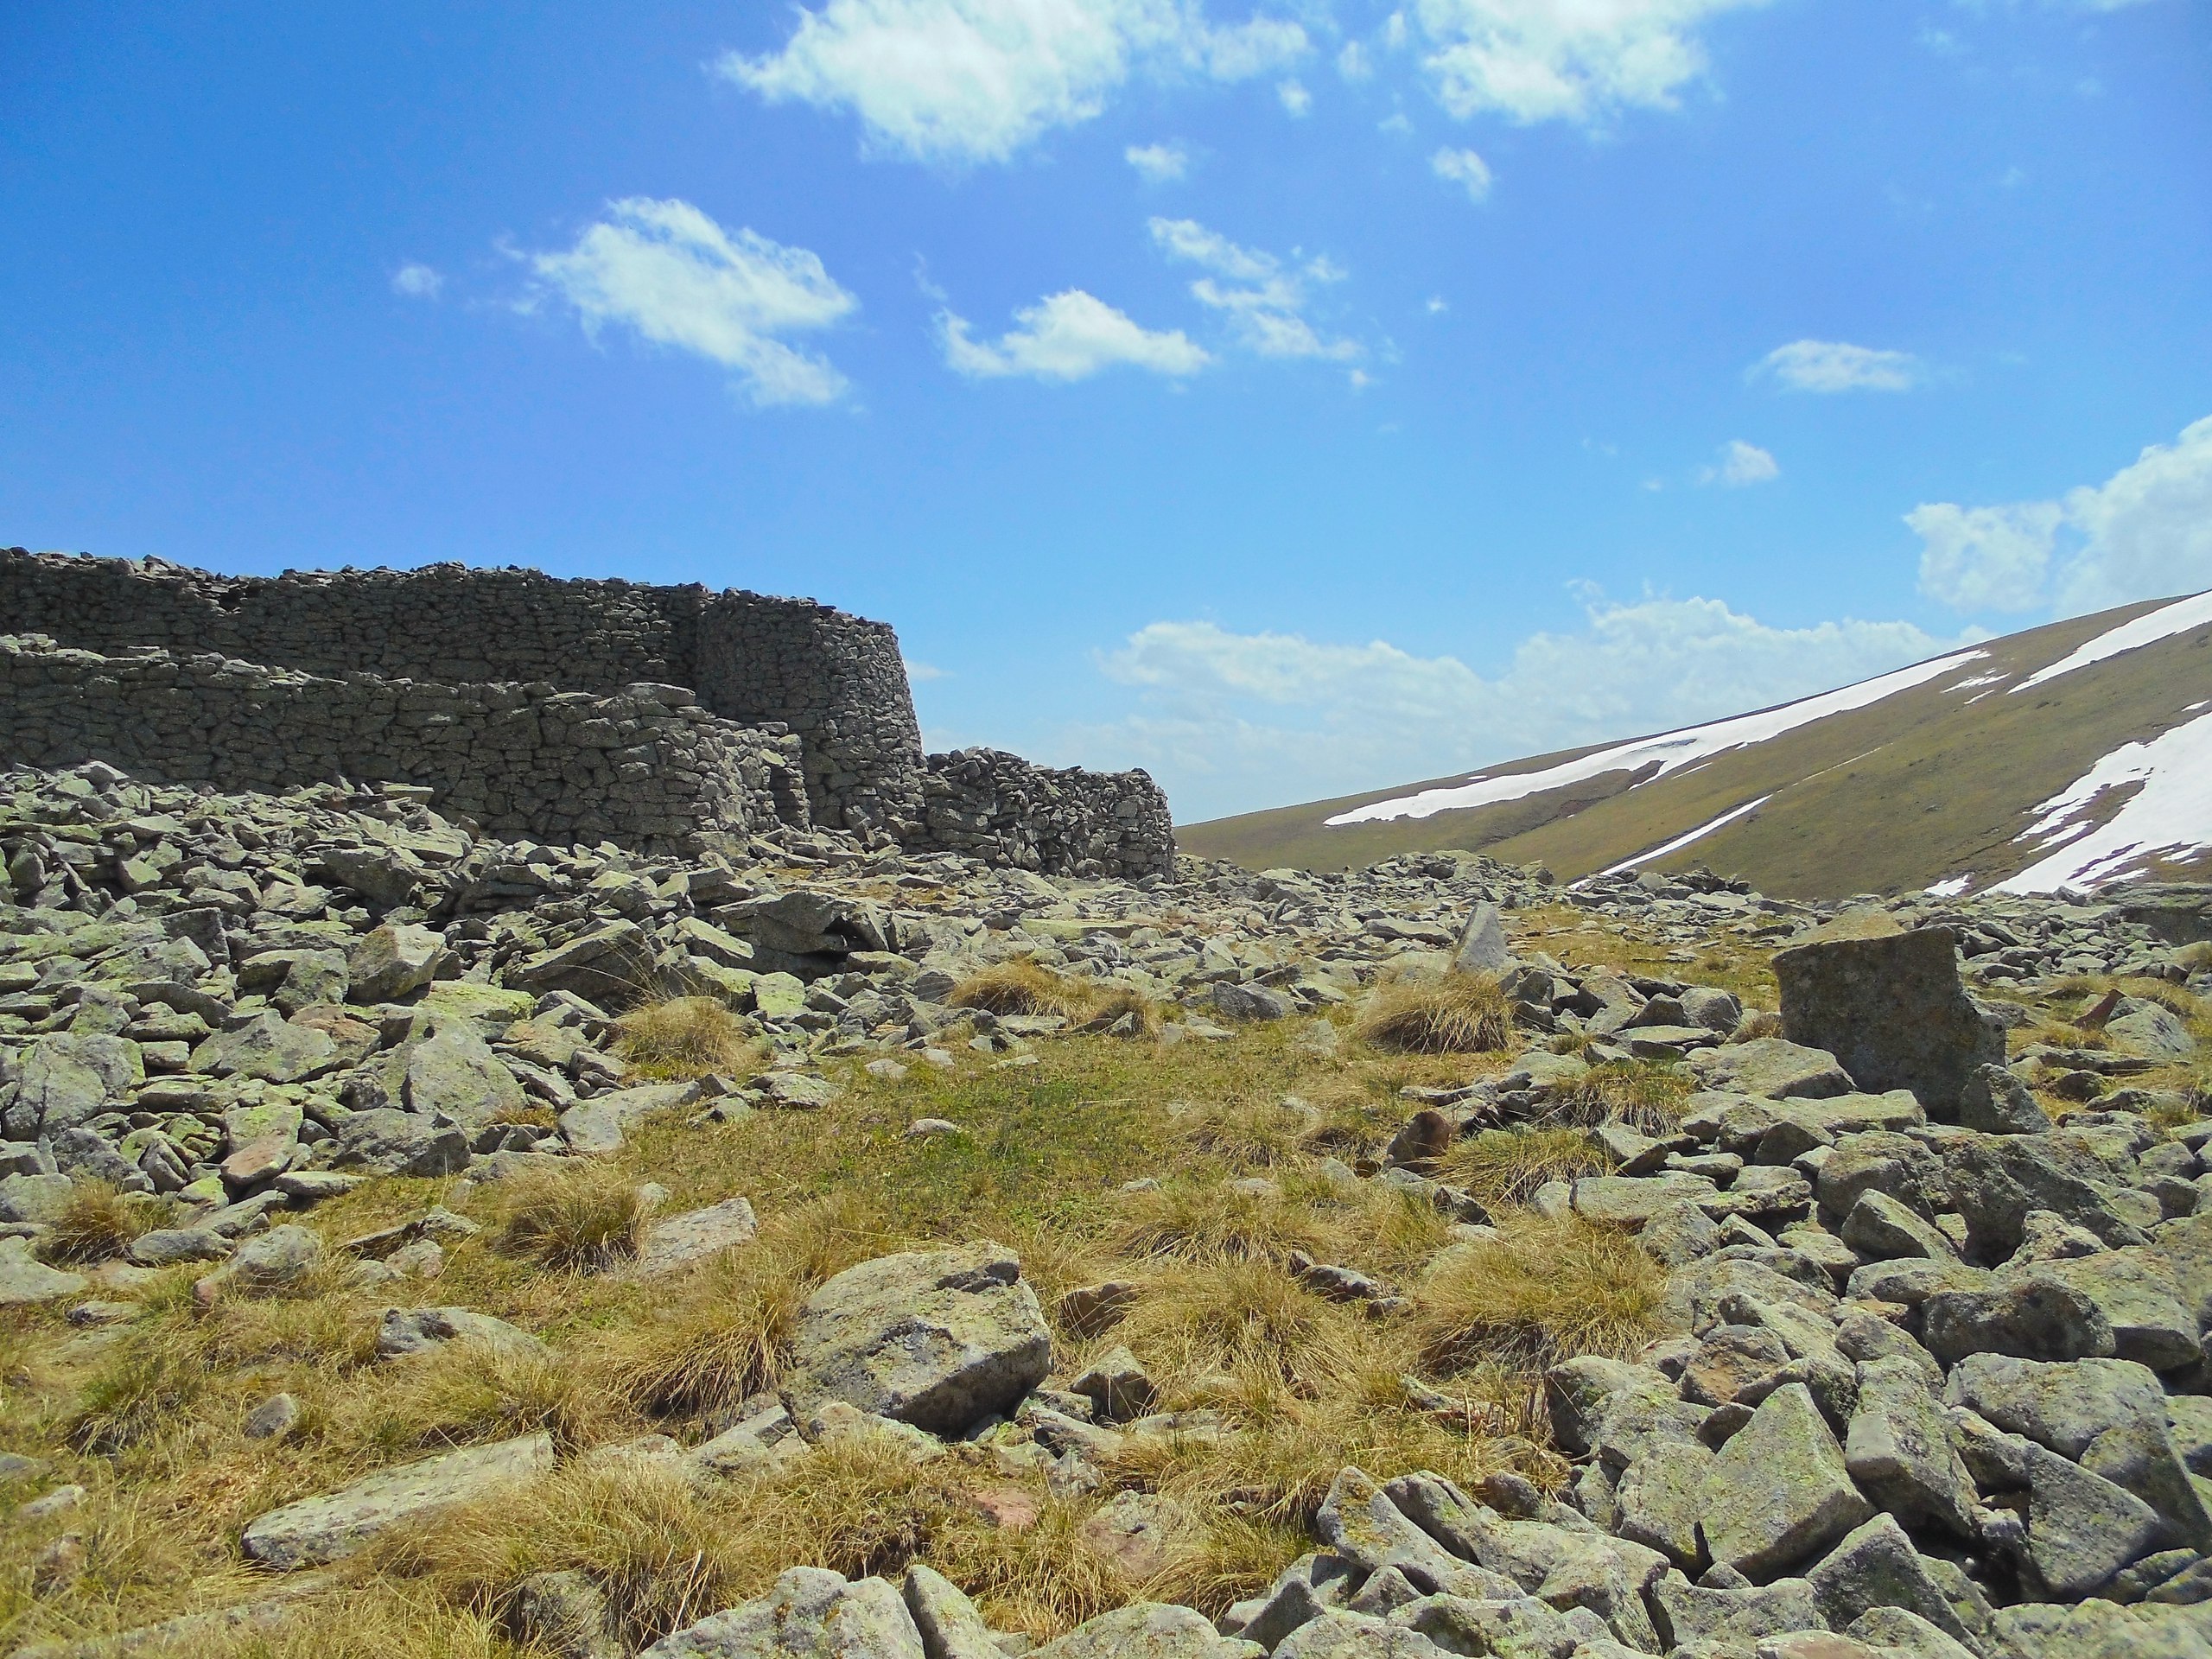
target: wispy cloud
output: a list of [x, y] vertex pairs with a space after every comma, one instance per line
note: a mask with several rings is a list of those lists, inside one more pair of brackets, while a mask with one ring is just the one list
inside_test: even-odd
[[1821, 394], [1866, 391], [1900, 392], [1911, 390], [1923, 383], [1927, 372], [1922, 361], [1911, 353], [1843, 342], [1802, 339], [1776, 348], [1750, 371], [1753, 378], [1770, 378], [1786, 389]]
[[1111, 367], [1128, 366], [1175, 378], [1196, 373], [1212, 361], [1208, 353], [1180, 331], [1148, 331], [1119, 310], [1081, 289], [1069, 289], [1016, 312], [1014, 327], [993, 344], [973, 340], [968, 322], [948, 311], [938, 317], [942, 345], [948, 365], [968, 378], [1024, 378], [1065, 382], [1081, 380]]
[[1470, 149], [1439, 149], [1431, 157], [1431, 170], [1440, 178], [1463, 187], [1470, 199], [1478, 203], [1487, 199], [1492, 188], [1493, 176], [1491, 168], [1478, 153]]
[[1260, 356], [1281, 359], [1309, 358], [1350, 363], [1363, 355], [1363, 349], [1356, 340], [1325, 338], [1304, 315], [1316, 289], [1343, 281], [1345, 273], [1324, 257], [1307, 258], [1294, 253], [1288, 262], [1272, 254], [1243, 247], [1194, 220], [1154, 218], [1148, 224], [1154, 244], [1170, 257], [1198, 266], [1210, 273], [1192, 284], [1192, 293], [1205, 305], [1224, 315], [1241, 346]]
[[1180, 181], [1187, 175], [1190, 157], [1180, 143], [1161, 143], [1141, 146], [1132, 145], [1124, 149], [1124, 158], [1146, 183], [1156, 185]]
[[1308, 54], [1312, 42], [1298, 22], [1258, 15], [1236, 26], [1211, 23], [1198, 6], [1175, 0], [827, 0], [798, 12], [798, 24], [782, 48], [755, 55], [731, 51], [715, 60], [714, 72], [772, 102], [794, 101], [857, 116], [873, 149], [925, 161], [966, 164], [1004, 161], [1048, 131], [1090, 120], [1127, 83], [1195, 78], [1235, 82], [1281, 72]]
[[435, 299], [442, 294], [445, 279], [442, 273], [426, 264], [409, 262], [401, 265], [391, 276], [391, 286], [394, 292], [406, 297], [422, 299]]
[[1523, 124], [1557, 119], [1586, 124], [1603, 124], [1625, 108], [1673, 108], [1682, 88], [1705, 73], [1707, 60], [1698, 35], [1701, 27], [1726, 13], [1758, 7], [1764, 0], [1604, 0], [1599, 3], [1562, 4], [1560, 0], [1421, 0], [1411, 9], [1427, 43], [1421, 61], [1440, 104], [1456, 118], [1493, 112]]
[[1741, 440], [1732, 440], [1722, 446], [1718, 461], [1701, 469], [1698, 474], [1699, 483], [1738, 488], [1770, 481], [1779, 477], [1781, 469], [1775, 457], [1767, 450]]
[[550, 296], [574, 309], [589, 334], [613, 324], [650, 342], [696, 354], [734, 372], [741, 391], [756, 405], [819, 404], [836, 401], [848, 391], [848, 381], [826, 359], [789, 345], [782, 336], [827, 328], [855, 309], [857, 300], [830, 276], [817, 254], [783, 245], [747, 229], [728, 232], [696, 207], [679, 200], [629, 198], [609, 204], [607, 219], [588, 226], [567, 251], [524, 254], [538, 283], [529, 305]]

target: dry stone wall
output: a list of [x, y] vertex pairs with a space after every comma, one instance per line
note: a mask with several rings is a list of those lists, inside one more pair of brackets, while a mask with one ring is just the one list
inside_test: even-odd
[[1174, 847], [1166, 798], [1144, 772], [1103, 774], [1041, 767], [992, 750], [925, 758], [898, 639], [890, 626], [808, 601], [449, 564], [232, 579], [156, 560], [130, 562], [0, 548], [0, 632], [10, 635], [7, 757], [43, 766], [98, 758], [154, 778], [247, 790], [334, 779], [431, 783], [443, 805], [503, 834], [652, 845], [709, 830], [803, 823], [1051, 873], [1137, 877], [1171, 870]]
[[334, 679], [205, 654], [188, 656], [147, 646], [115, 658], [58, 646], [41, 637], [0, 636], [0, 684], [8, 713], [0, 759], [52, 769], [99, 759], [152, 782], [276, 791], [338, 779], [429, 786], [442, 811], [467, 816], [490, 834], [557, 842], [613, 842], [649, 849], [693, 850], [708, 836], [810, 827], [797, 738], [711, 716], [682, 688], [644, 684], [610, 695], [559, 691], [546, 684], [428, 683], [357, 673]]
[[1173, 831], [1165, 796], [1142, 769], [1112, 774], [1039, 766], [1005, 752], [973, 748], [929, 757], [925, 785], [927, 837], [931, 843], [995, 863], [1052, 873], [1135, 879], [1173, 874]]
[[204, 652], [332, 677], [353, 672], [458, 683], [545, 682], [569, 690], [609, 692], [641, 682], [691, 687], [706, 710], [748, 725], [778, 721], [800, 736], [815, 817], [828, 826], [897, 835], [918, 824], [922, 748], [895, 633], [889, 626], [803, 600], [610, 580], [569, 581], [521, 569], [480, 569], [450, 563], [415, 569], [291, 573], [275, 578], [227, 578], [154, 559], [137, 563], [0, 550], [0, 629], [47, 634], [65, 645], [110, 653], [141, 645]]

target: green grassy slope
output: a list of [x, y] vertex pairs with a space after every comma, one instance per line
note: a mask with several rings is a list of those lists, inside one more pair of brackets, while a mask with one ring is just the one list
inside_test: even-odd
[[[2152, 738], [2179, 721], [2189, 704], [2212, 696], [2212, 629], [2193, 630], [2064, 676], [2029, 693], [1981, 696], [1948, 689], [1967, 677], [2006, 670], [2009, 683], [2154, 606], [2145, 603], [1989, 641], [1987, 659], [1864, 709], [1828, 717], [1635, 789], [1621, 772], [1516, 803], [1333, 829], [1324, 821], [1354, 806], [1414, 793], [1423, 784], [1179, 828], [1183, 850], [1260, 868], [1348, 868], [1408, 849], [1473, 849], [1518, 863], [1541, 861], [1567, 879], [1631, 859], [1763, 796], [1771, 797], [1758, 810], [1654, 863], [1670, 868], [1700, 862], [1750, 877], [1764, 892], [1805, 897], [1904, 890], [1971, 871], [1983, 882], [2023, 868], [2035, 855], [2014, 841], [2036, 803], [2056, 792], [2125, 741]], [[1538, 770], [1591, 751], [1584, 748], [1513, 763], [1484, 775]]]

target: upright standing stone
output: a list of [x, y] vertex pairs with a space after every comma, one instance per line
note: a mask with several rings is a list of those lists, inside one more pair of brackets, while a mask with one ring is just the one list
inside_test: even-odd
[[1961, 1100], [1979, 1066], [2005, 1064], [2005, 1028], [1973, 1002], [1958, 977], [1955, 934], [1945, 926], [1901, 931], [1887, 916], [1843, 918], [1774, 957], [1786, 1039], [1834, 1054], [1859, 1089], [1870, 1093], [1909, 1089], [1935, 1118], [1955, 1122]]

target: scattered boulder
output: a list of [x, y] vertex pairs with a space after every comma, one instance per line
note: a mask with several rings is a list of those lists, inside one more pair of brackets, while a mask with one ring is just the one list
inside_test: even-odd
[[802, 1312], [786, 1391], [793, 1409], [801, 1417], [835, 1400], [941, 1434], [956, 1434], [990, 1413], [1007, 1411], [1046, 1375], [1051, 1367], [1052, 1343], [1034, 1296], [1011, 1252], [988, 1243], [968, 1248], [893, 1255], [862, 1263], [835, 1276], [810, 1297]]
[[262, 1516], [246, 1526], [240, 1543], [248, 1560], [280, 1570], [318, 1565], [351, 1555], [393, 1527], [417, 1521], [548, 1470], [554, 1464], [550, 1437], [539, 1433], [443, 1454], [373, 1474], [329, 1494], [302, 1500]]
[[1939, 1120], [1957, 1121], [1962, 1097], [1977, 1068], [2005, 1063], [2005, 1028], [1968, 997], [1957, 974], [1957, 935], [1947, 926], [1902, 931], [1885, 916], [1878, 925], [1853, 925], [1849, 919], [1777, 954], [1773, 963], [1780, 987], [1783, 1033], [1789, 1041], [1834, 1053], [1859, 1089], [1874, 1092], [1906, 1088]]

